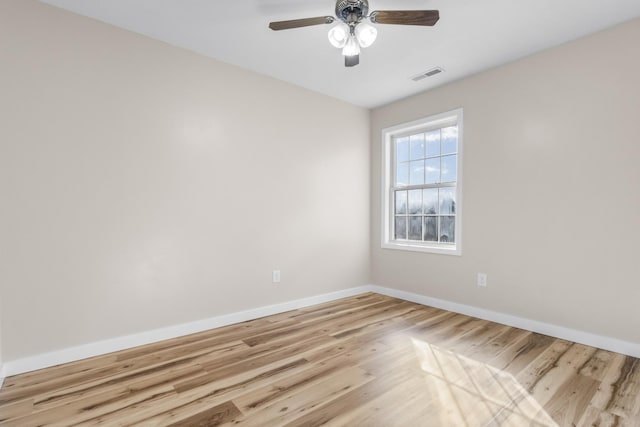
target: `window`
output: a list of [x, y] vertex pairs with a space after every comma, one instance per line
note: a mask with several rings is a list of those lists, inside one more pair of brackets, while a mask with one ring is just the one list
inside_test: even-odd
[[383, 147], [382, 248], [388, 248], [461, 255], [461, 215], [462, 189], [461, 185], [462, 153], [462, 108], [454, 111], [386, 129], [382, 131]]

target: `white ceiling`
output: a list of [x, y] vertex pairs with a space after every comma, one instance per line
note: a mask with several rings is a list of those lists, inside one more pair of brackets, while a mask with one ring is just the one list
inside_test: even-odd
[[[268, 29], [269, 21], [333, 15], [335, 0], [41, 0], [48, 3], [184, 48], [362, 106], [372, 108], [423, 91], [640, 16], [640, 0], [370, 0], [370, 10], [436, 9], [440, 10], [440, 21], [433, 27], [378, 25], [378, 38], [374, 45], [362, 51], [360, 65], [345, 69], [340, 51], [328, 43], [327, 34], [331, 24], [276, 32]], [[411, 77], [435, 66], [443, 67], [445, 73], [417, 82], [412, 82]]]

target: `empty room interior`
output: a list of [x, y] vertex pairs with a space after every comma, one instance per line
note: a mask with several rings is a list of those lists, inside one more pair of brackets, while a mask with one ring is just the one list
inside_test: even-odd
[[496, 426], [640, 426], [640, 14], [640, 1], [376, 0], [253, 0], [234, 2], [191, 0], [0, 0], [0, 426]]

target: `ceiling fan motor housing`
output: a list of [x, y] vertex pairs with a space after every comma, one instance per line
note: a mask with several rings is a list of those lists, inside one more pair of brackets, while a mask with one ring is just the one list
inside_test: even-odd
[[337, 17], [342, 21], [348, 24], [350, 23], [349, 15], [355, 14], [358, 21], [363, 18], [367, 16], [369, 8], [368, 0], [337, 0], [336, 5], [335, 12]]

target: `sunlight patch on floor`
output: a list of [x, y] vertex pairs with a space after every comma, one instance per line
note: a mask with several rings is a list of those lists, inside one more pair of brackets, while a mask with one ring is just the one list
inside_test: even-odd
[[553, 420], [538, 403], [518, 382], [513, 375], [456, 353], [417, 339], [412, 338], [412, 343], [418, 357], [422, 371], [426, 374], [425, 379], [426, 391], [431, 399], [438, 399], [439, 419], [443, 425], [496, 426], [515, 426], [558, 427]]

